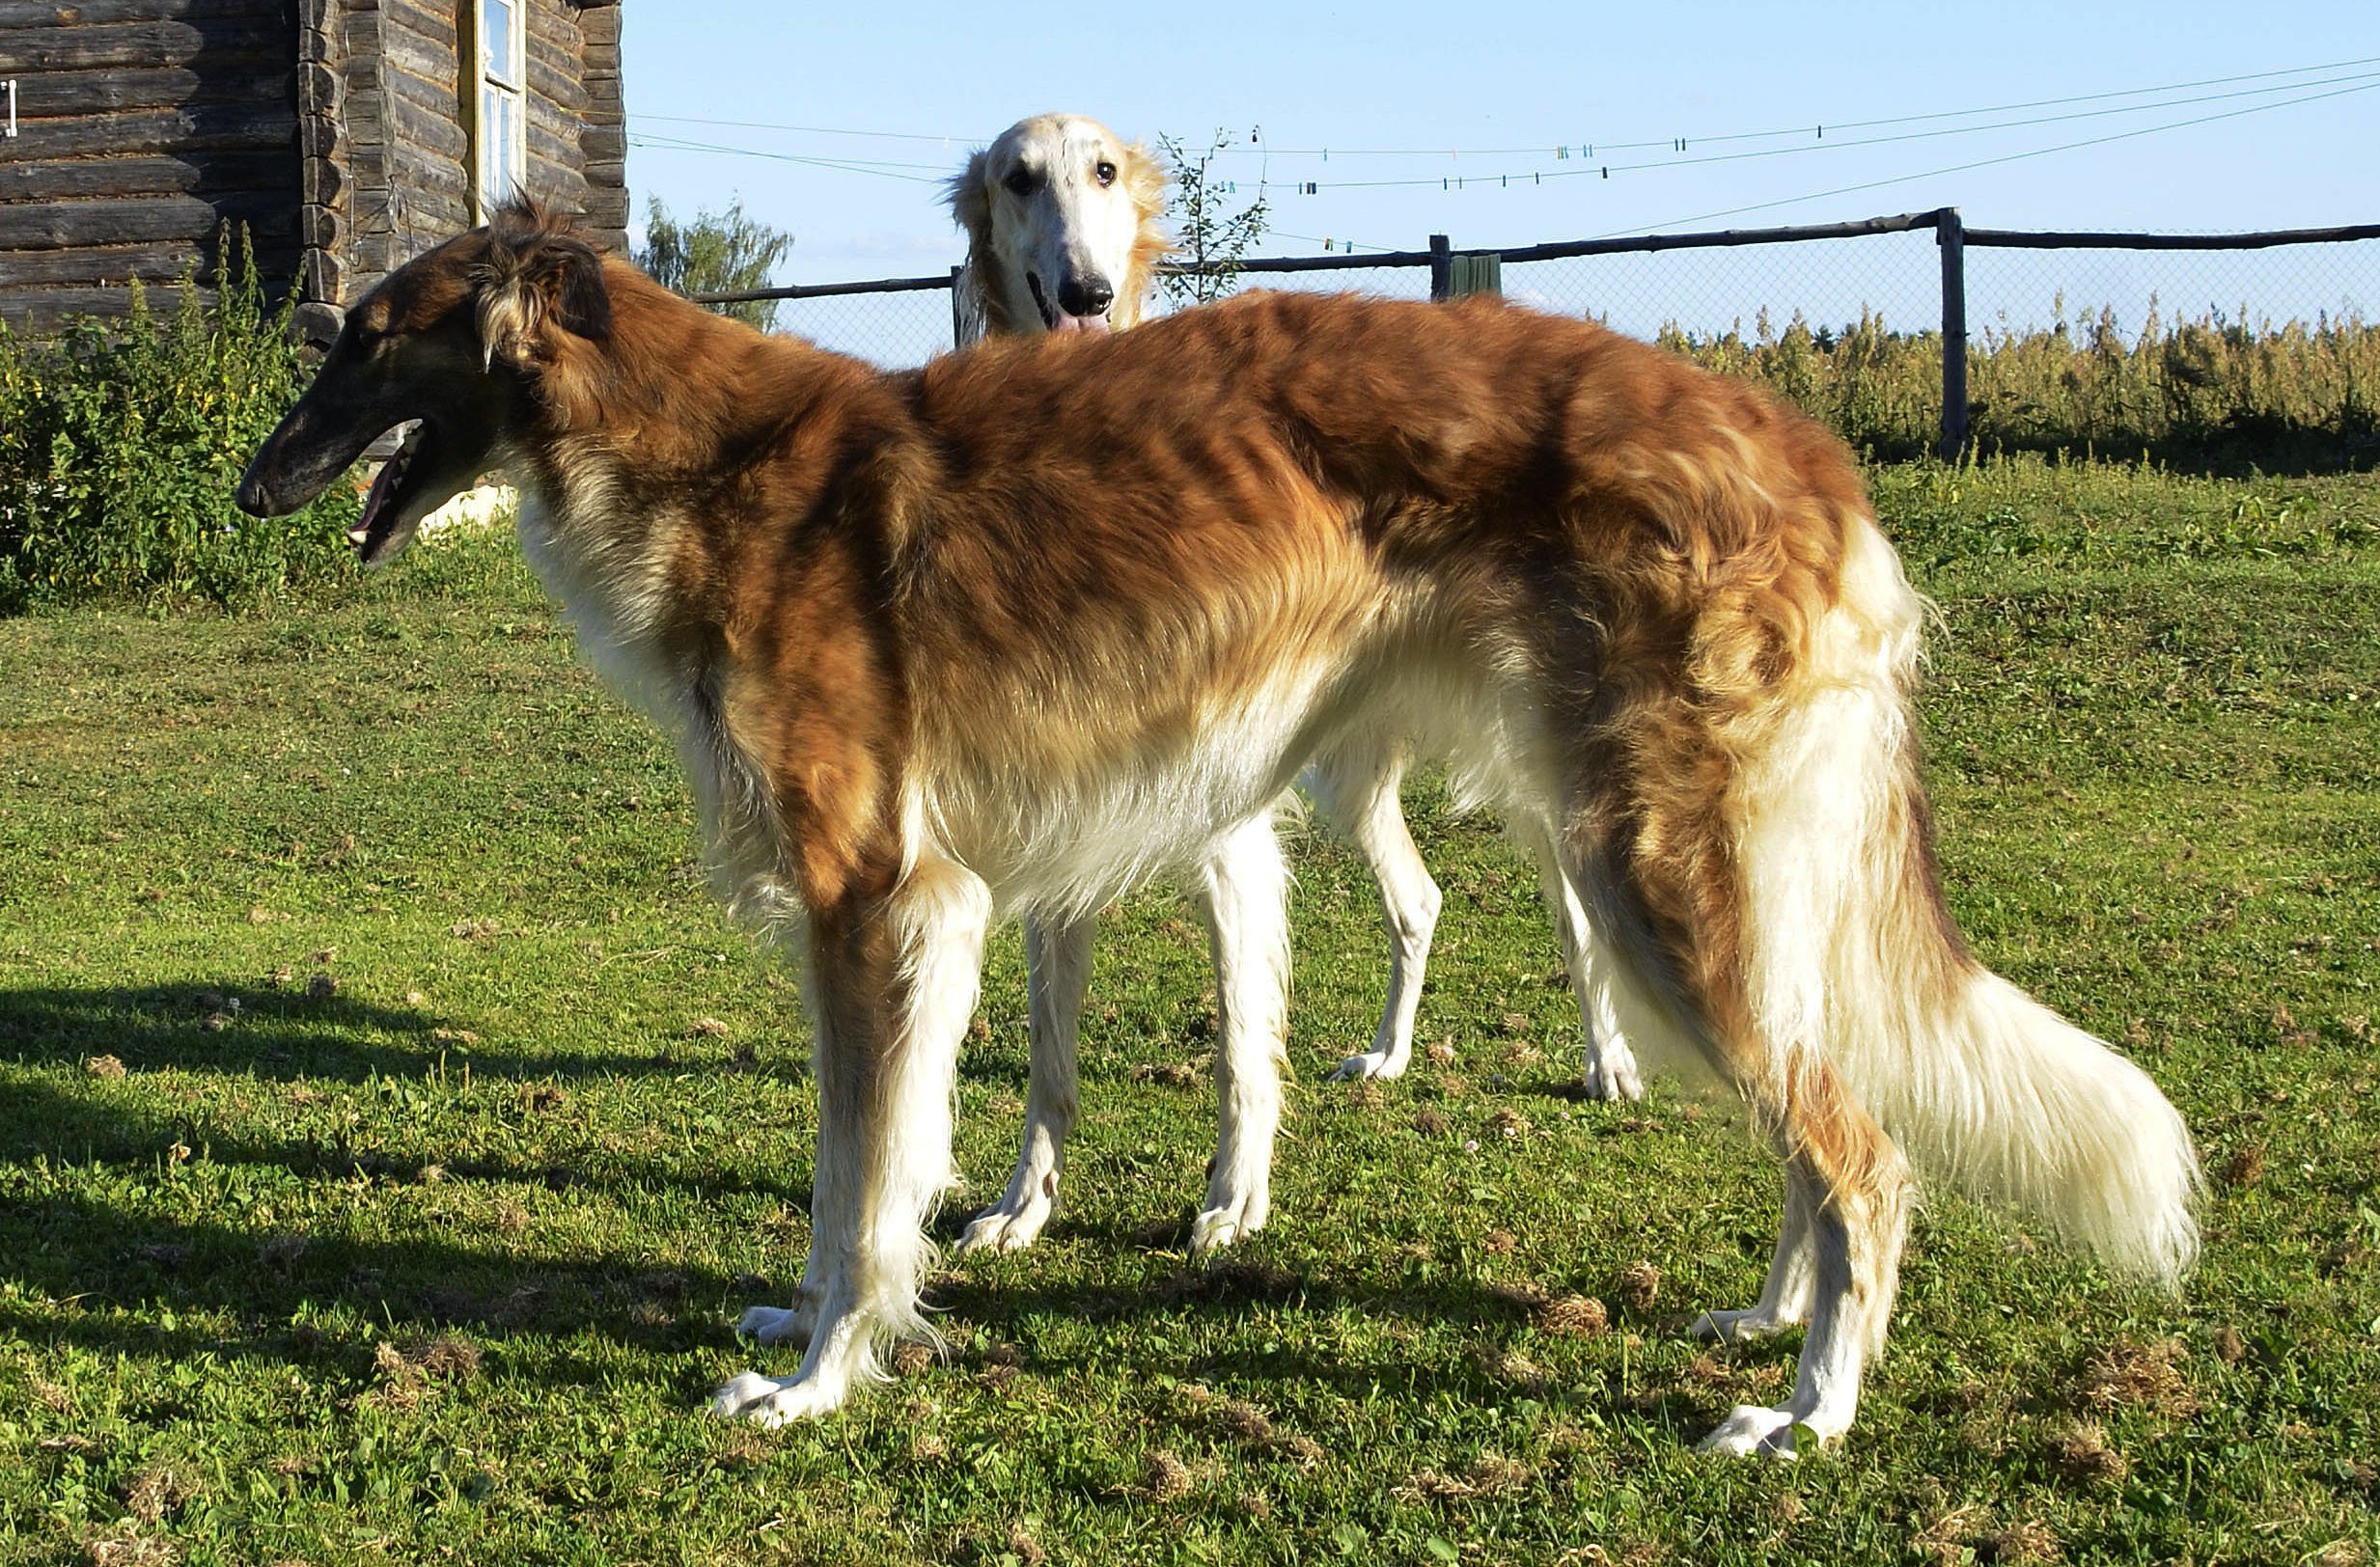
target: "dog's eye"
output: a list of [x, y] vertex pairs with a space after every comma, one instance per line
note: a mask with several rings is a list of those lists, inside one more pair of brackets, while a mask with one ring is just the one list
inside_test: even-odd
[[1103, 160], [1095, 165], [1095, 174], [1098, 183], [1102, 186], [1110, 186], [1117, 177], [1117, 167], [1111, 162]]
[[1019, 197], [1030, 196], [1036, 184], [1033, 176], [1027, 171], [1020, 168], [1008, 175], [1004, 182], [1009, 190]]

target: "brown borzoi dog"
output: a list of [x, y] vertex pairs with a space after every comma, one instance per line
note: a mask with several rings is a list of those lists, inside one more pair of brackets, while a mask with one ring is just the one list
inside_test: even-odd
[[[1865, 1361], [1882, 1345], [1917, 1174], [2020, 1206], [2118, 1265], [2172, 1280], [2193, 1254], [2196, 1157], [2182, 1121], [2142, 1071], [1979, 965], [1941, 900], [1909, 705], [1923, 613], [1837, 439], [1760, 391], [1586, 323], [1508, 309], [1261, 293], [1063, 350], [999, 343], [899, 375], [748, 329], [686, 303], [533, 210], [515, 207], [401, 268], [357, 305], [320, 371], [241, 479], [243, 508], [284, 513], [317, 495], [387, 428], [422, 422], [374, 485], [355, 534], [368, 563], [393, 557], [429, 509], [493, 463], [521, 487], [520, 536], [594, 659], [679, 741], [729, 902], [795, 934], [806, 957], [821, 1105], [803, 1311], [759, 1319], [811, 1332], [795, 1376], [733, 1378], [713, 1407], [773, 1422], [835, 1410], [891, 1334], [918, 1332], [926, 1218], [950, 1177], [953, 1086], [987, 922], [1006, 912], [1093, 909], [1153, 871], [1233, 855], [1242, 889], [1282, 873], [1266, 813], [1309, 756], [1368, 729], [1429, 737], [1537, 814], [1594, 910], [1613, 1003], [1633, 1043], [1709, 1069], [1742, 1095], [1785, 1167], [1785, 1222], [1759, 1303], [1698, 1324], [1730, 1338], [1809, 1323], [1795, 1388], [1780, 1407], [1736, 1409], [1708, 1440], [1722, 1450], [1786, 1452], [1850, 1424]], [[1207, 1208], [1262, 1202], [1273, 1129], [1265, 1119], [1281, 1018], [1278, 927], [1240, 925], [1224, 960], [1254, 979], [1225, 997], [1219, 1075], [1244, 1157], [1214, 1169]]]
[[[1019, 122], [971, 157], [947, 193], [969, 247], [959, 282], [963, 347], [989, 336], [1107, 332], [1138, 324], [1154, 290], [1156, 267], [1171, 246], [1160, 225], [1165, 176], [1146, 149], [1084, 115], [1041, 114]], [[1339, 1062], [1334, 1080], [1395, 1079], [1410, 1060], [1426, 962], [1443, 898], [1411, 838], [1401, 807], [1401, 784], [1413, 753], [1407, 738], [1367, 729], [1313, 761], [1303, 777], [1325, 821], [1359, 847], [1373, 872], [1389, 942], [1389, 986], [1371, 1046]], [[1054, 1212], [1068, 1137], [1077, 1113], [1077, 1025], [1092, 958], [1094, 918], [1028, 914], [1024, 920], [1030, 1000], [1031, 1070], [1020, 1151], [1003, 1194], [971, 1221], [957, 1243], [958, 1251], [1018, 1250], [1034, 1244]], [[1591, 1098], [1635, 1099], [1644, 1091], [1635, 1062], [1601, 999], [1587, 911], [1529, 811], [1509, 818], [1537, 864], [1583, 1018], [1583, 1084]], [[1208, 922], [1244, 916], [1262, 893], [1233, 886], [1234, 859], [1227, 855], [1195, 869], [1192, 897]], [[1457, 794], [1478, 796], [1485, 780], [1456, 773]], [[1217, 995], [1231, 989], [1234, 977], [1218, 963]], [[1261, 1213], [1242, 1213], [1242, 1229], [1261, 1223]], [[1227, 1137], [1218, 1160], [1233, 1156]], [[1201, 1249], [1217, 1238], [1201, 1231]]]

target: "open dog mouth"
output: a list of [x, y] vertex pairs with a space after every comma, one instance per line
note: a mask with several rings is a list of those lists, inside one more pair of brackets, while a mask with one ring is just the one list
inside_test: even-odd
[[1075, 316], [1068, 314], [1049, 298], [1038, 274], [1028, 269], [1025, 276], [1029, 290], [1048, 331], [1054, 334], [1105, 334], [1111, 330], [1106, 311], [1090, 316]]
[[429, 424], [417, 420], [406, 430], [396, 453], [383, 464], [366, 495], [361, 515], [347, 531], [347, 536], [368, 564], [381, 558], [399, 532], [400, 501], [407, 479], [429, 437]]

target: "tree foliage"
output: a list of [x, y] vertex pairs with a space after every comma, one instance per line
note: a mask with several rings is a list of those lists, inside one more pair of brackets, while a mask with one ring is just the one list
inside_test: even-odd
[[[635, 263], [657, 282], [685, 294], [733, 292], [768, 287], [775, 267], [793, 244], [792, 235], [747, 216], [737, 199], [723, 212], [701, 211], [684, 223], [673, 218], [659, 198], [649, 199], [646, 246], [634, 254]], [[710, 306], [715, 311], [766, 332], [774, 326], [778, 302], [763, 300]]]
[[1212, 301], [1229, 293], [1236, 285], [1242, 260], [1262, 238], [1269, 219], [1269, 204], [1261, 181], [1252, 198], [1239, 205], [1233, 183], [1217, 177], [1213, 162], [1232, 143], [1229, 133], [1219, 128], [1204, 151], [1192, 155], [1182, 140], [1160, 134], [1159, 147], [1175, 170], [1168, 214], [1176, 234], [1178, 259], [1185, 270], [1163, 274], [1160, 284], [1169, 301], [1177, 307]]

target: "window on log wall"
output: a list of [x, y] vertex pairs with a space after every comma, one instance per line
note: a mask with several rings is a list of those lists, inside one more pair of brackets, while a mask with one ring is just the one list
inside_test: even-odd
[[524, 9], [529, 0], [463, 0], [457, 8], [458, 33], [470, 41], [459, 53], [467, 63], [459, 98], [464, 107], [471, 149], [472, 202], [475, 221], [485, 222], [499, 203], [526, 186], [526, 49]]

